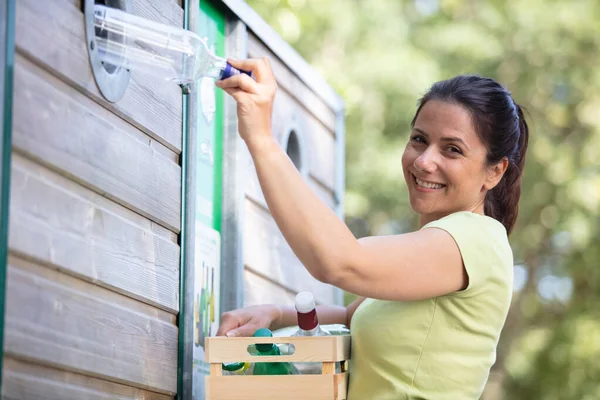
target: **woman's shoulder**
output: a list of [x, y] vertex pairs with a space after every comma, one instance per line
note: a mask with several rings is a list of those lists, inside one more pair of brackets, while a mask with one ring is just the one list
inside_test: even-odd
[[505, 227], [497, 220], [491, 217], [468, 211], [458, 211], [450, 214], [428, 223], [420, 229], [424, 229], [433, 227], [444, 228], [452, 228], [458, 230], [470, 231], [472, 233], [482, 233], [487, 232], [501, 238], [507, 238], [507, 232]]
[[490, 217], [470, 212], [456, 212], [425, 225], [423, 228], [436, 228], [443, 229], [451, 235], [456, 243], [462, 256], [464, 265], [470, 278], [469, 288], [477, 281], [484, 281], [489, 274], [500, 274], [508, 278], [512, 271], [513, 261], [513, 255], [506, 230], [500, 222]]

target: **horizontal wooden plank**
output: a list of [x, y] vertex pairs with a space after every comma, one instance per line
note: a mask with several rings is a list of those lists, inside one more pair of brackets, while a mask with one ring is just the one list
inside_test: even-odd
[[[183, 27], [183, 17], [182, 0], [132, 0], [132, 13], [147, 19], [174, 26]], [[84, 0], [79, 0], [75, 3], [82, 1], [86, 1]]]
[[9, 356], [115, 382], [170, 395], [176, 393], [177, 381], [177, 328], [174, 324], [174, 316], [153, 307], [51, 269], [15, 257], [10, 255], [7, 282], [4, 351]]
[[243, 306], [249, 306], [267, 304], [275, 304], [294, 305], [295, 299], [295, 293], [284, 288], [280, 285], [268, 280], [252, 271], [245, 268], [243, 275], [244, 277], [244, 297]]
[[256, 58], [265, 56], [269, 57], [272, 67], [277, 79], [279, 86], [293, 95], [295, 99], [323, 124], [331, 133], [335, 132], [336, 127], [335, 118], [336, 120], [335, 112], [318, 96], [312, 91], [276, 56], [264, 45], [264, 43], [251, 32], [249, 32], [248, 39], [248, 52], [250, 57]]
[[18, 150], [58, 170], [84, 185], [157, 222], [177, 233], [180, 227], [181, 181], [181, 170], [180, 166], [151, 147], [152, 140], [146, 136], [140, 139], [140, 133], [137, 129], [87, 98], [63, 82], [48, 74], [22, 57], [16, 57], [13, 129], [13, 146]]
[[249, 200], [246, 199], [244, 229], [244, 262], [247, 268], [252, 270], [274, 282], [278, 283], [289, 291], [295, 293], [306, 290], [312, 292], [319, 303], [335, 304], [335, 291], [333, 286], [320, 282], [312, 277], [294, 253], [284, 238], [268, 211]]
[[[265, 208], [269, 208], [264, 197], [253, 161], [249, 154], [246, 154], [242, 159], [247, 163], [243, 170], [245, 175], [244, 184], [244, 191], [248, 197]], [[333, 191], [323, 185], [311, 176], [307, 176], [306, 182], [316, 195], [331, 209], [335, 210], [336, 205], [334, 199]], [[243, 150], [247, 153], [247, 149]]]
[[2, 398], [6, 400], [27, 400], [31, 399], [42, 400], [112, 400], [116, 399], [123, 400], [172, 400], [171, 396], [156, 393], [66, 371], [39, 365], [10, 358], [4, 358], [3, 367]]
[[12, 163], [9, 244], [11, 250], [58, 269], [177, 314], [179, 307], [179, 246], [173, 239], [153, 232], [151, 221], [35, 163], [15, 154]]
[[207, 400], [251, 400], [274, 399], [299, 400], [346, 400], [347, 373], [332, 375], [294, 375], [271, 377], [273, 376], [211, 376], [206, 378], [207, 386]]
[[275, 337], [271, 338], [241, 337], [237, 338], [221, 337], [206, 338], [206, 361], [210, 363], [223, 363], [240, 361], [247, 362], [256, 361], [255, 355], [250, 354], [247, 350], [249, 346], [259, 343], [282, 343], [294, 345], [294, 353], [290, 355], [272, 356], [261, 356], [261, 361], [268, 362], [329, 362], [342, 361], [350, 359], [350, 335], [336, 335], [334, 336], [306, 337]]
[[[84, 26], [84, 17], [80, 7], [80, 0], [19, 0], [17, 4], [16, 21], [16, 42], [17, 50], [70, 84], [86, 95], [139, 128], [177, 153], [181, 153], [182, 105], [181, 89], [177, 84], [146, 75], [133, 72], [126, 92], [121, 100], [114, 104], [106, 101], [99, 92], [90, 68]], [[160, 22], [173, 24], [178, 21], [177, 26], [182, 26], [183, 12], [175, 2], [159, 0], [136, 0], [132, 12]]]
[[324, 185], [332, 190], [335, 190], [335, 178], [336, 158], [335, 139], [316, 119], [302, 108], [298, 104], [289, 94], [284, 91], [280, 91], [276, 94], [274, 105], [272, 127], [274, 133], [278, 139], [279, 143], [283, 143], [284, 137], [292, 127], [293, 127], [300, 140], [303, 144], [303, 149], [308, 165], [308, 173]]

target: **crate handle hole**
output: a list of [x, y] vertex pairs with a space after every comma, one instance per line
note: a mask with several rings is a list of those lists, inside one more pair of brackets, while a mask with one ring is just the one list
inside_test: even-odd
[[[254, 344], [248, 345], [247, 350], [248, 354], [252, 356], [260, 356], [258, 353], [258, 346], [262, 345], [267, 346], [273, 345], [279, 347], [282, 356], [289, 356], [295, 354], [295, 346], [290, 343], [256, 343]], [[268, 349], [263, 350], [268, 352]]]

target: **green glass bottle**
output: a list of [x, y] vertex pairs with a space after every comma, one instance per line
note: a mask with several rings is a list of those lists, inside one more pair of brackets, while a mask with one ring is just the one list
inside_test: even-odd
[[223, 375], [246, 375], [251, 373], [250, 363], [246, 362], [233, 362], [229, 363], [223, 363], [222, 366]]
[[[295, 373], [294, 368], [289, 362], [256, 362], [253, 371], [253, 375], [290, 375]], [[256, 349], [259, 356], [280, 356], [281, 352], [278, 346], [272, 343], [268, 343], [264, 344], [257, 344]], [[255, 332], [254, 337], [273, 337], [272, 333], [269, 329], [261, 328]]]

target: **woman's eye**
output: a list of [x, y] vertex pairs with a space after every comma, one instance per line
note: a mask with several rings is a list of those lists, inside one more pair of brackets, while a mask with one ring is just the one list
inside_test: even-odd
[[415, 142], [416, 143], [425, 143], [425, 139], [421, 136], [420, 135], [416, 135], [411, 137], [411, 141]]
[[462, 152], [458, 147], [454, 146], [451, 146], [447, 149], [449, 149], [449, 151], [454, 152], [452, 153], [462, 154]]

